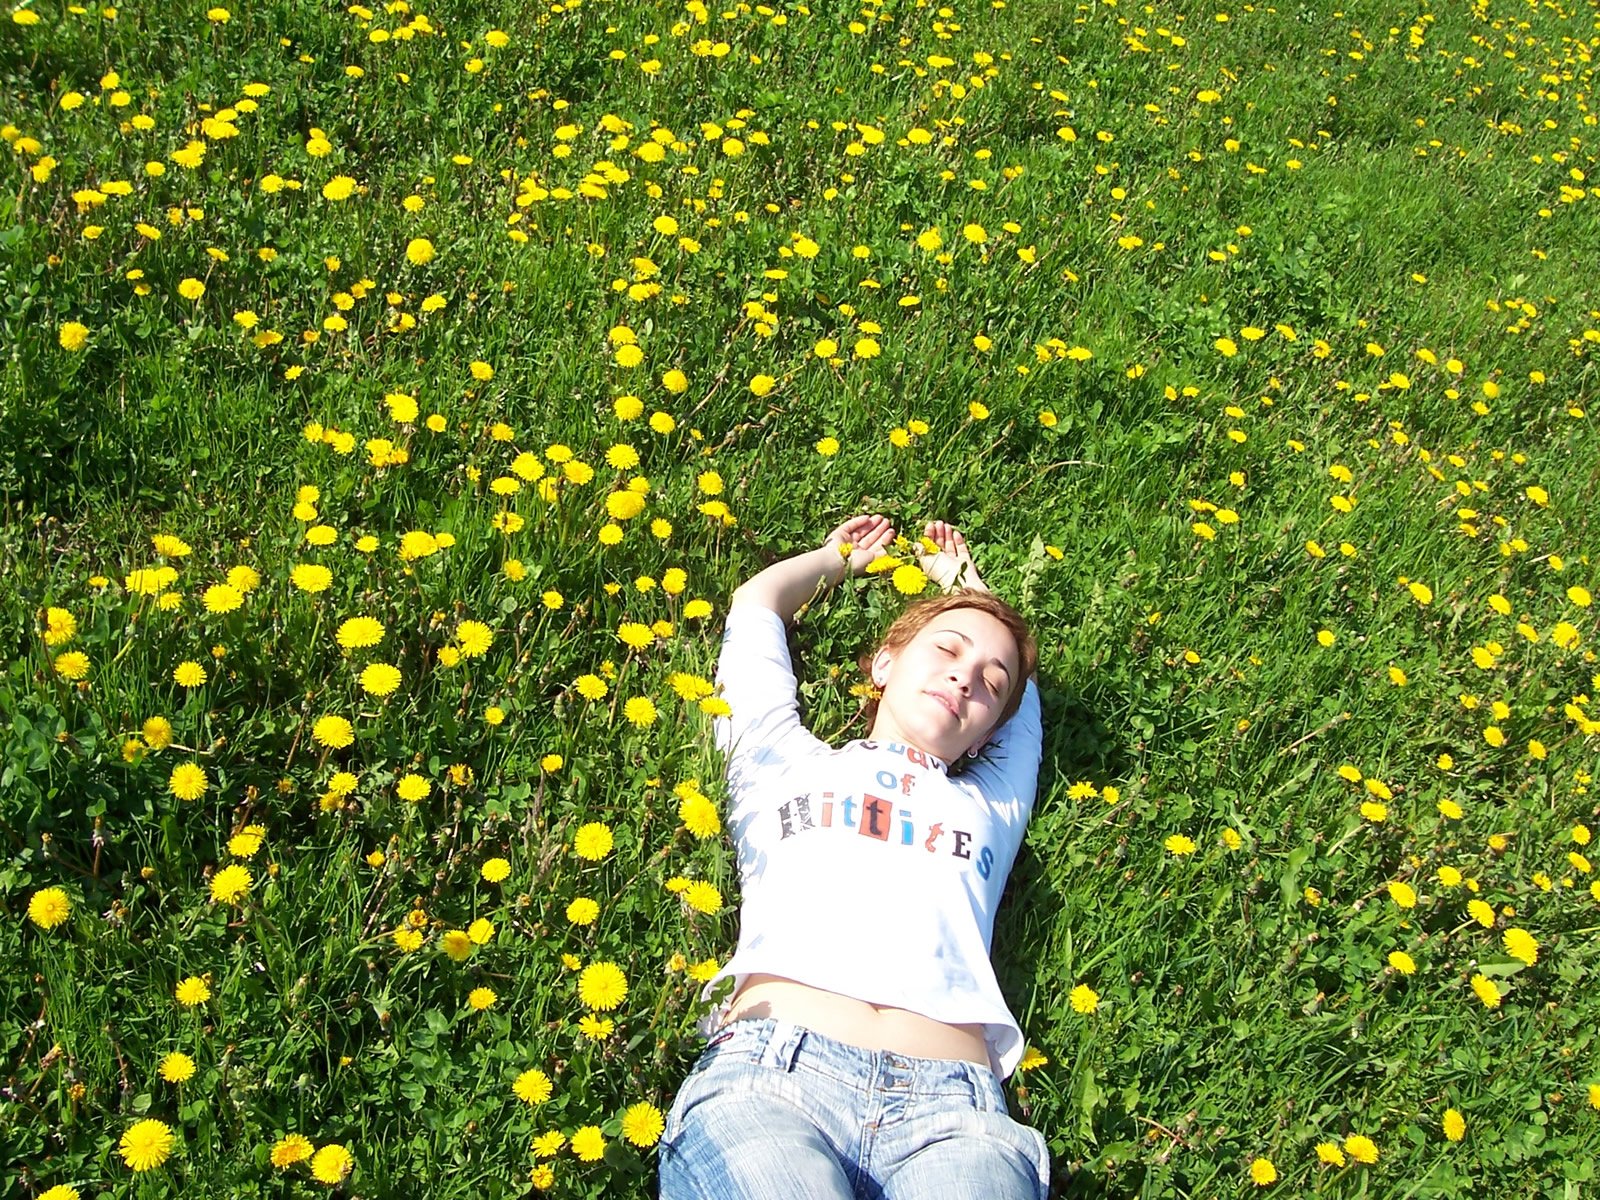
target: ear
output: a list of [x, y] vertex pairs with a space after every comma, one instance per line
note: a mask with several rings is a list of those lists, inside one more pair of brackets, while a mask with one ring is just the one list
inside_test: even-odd
[[894, 660], [892, 653], [887, 650], [883, 650], [873, 659], [872, 670], [872, 678], [875, 685], [881, 687], [887, 682], [888, 674]]

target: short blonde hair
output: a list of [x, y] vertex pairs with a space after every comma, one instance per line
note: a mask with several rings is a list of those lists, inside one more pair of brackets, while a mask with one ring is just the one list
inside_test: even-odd
[[[1001, 726], [1015, 714], [1020, 706], [1027, 680], [1036, 672], [1038, 661], [1037, 645], [1025, 619], [1015, 608], [990, 592], [971, 589], [959, 589], [946, 594], [913, 602], [891, 625], [876, 648], [861, 655], [858, 664], [871, 682], [873, 660], [883, 651], [899, 651], [939, 615], [957, 609], [975, 609], [986, 613], [1000, 621], [1012, 635], [1018, 652], [1018, 670], [1012, 681], [1012, 686], [993, 728]], [[862, 710], [869, 731], [876, 719], [880, 694], [874, 689], [869, 691]]]

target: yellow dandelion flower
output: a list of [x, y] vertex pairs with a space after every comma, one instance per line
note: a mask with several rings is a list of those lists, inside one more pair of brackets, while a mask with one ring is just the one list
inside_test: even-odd
[[332, 177], [321, 189], [321, 193], [325, 199], [335, 202], [341, 202], [347, 200], [355, 193], [357, 186], [356, 182], [353, 178], [340, 174]]
[[614, 842], [613, 834], [609, 827], [601, 822], [589, 822], [579, 828], [574, 838], [573, 849], [578, 856], [590, 861], [598, 861], [604, 858], [612, 849]]
[[68, 651], [56, 656], [53, 663], [55, 671], [65, 679], [74, 681], [84, 679], [89, 673], [91, 661], [86, 653], [79, 651]]
[[192, 1078], [196, 1071], [196, 1065], [192, 1057], [182, 1052], [174, 1051], [164, 1056], [158, 1067], [158, 1072], [162, 1079], [170, 1083], [183, 1083]]
[[656, 1144], [664, 1130], [664, 1118], [659, 1109], [649, 1102], [641, 1101], [630, 1106], [624, 1111], [621, 1121], [621, 1135], [630, 1143], [641, 1148], [648, 1148]]
[[223, 868], [214, 875], [211, 882], [210, 893], [213, 902], [232, 904], [238, 903], [250, 891], [253, 881], [251, 874], [247, 868], [239, 864], [233, 864]]
[[1537, 962], [1539, 954], [1539, 942], [1528, 930], [1518, 927], [1512, 927], [1505, 930], [1502, 936], [1503, 943], [1508, 954], [1530, 966]]
[[480, 870], [481, 877], [486, 881], [492, 883], [500, 883], [510, 876], [511, 870], [509, 862], [504, 857], [494, 857], [485, 861]]
[[586, 1006], [597, 1011], [607, 1011], [617, 1008], [628, 995], [628, 984], [624, 972], [616, 964], [606, 961], [589, 964], [580, 974], [578, 984], [579, 997]]
[[904, 564], [895, 568], [891, 577], [893, 585], [898, 592], [907, 595], [918, 595], [926, 589], [929, 577], [918, 566], [911, 564]]
[[415, 773], [408, 773], [397, 780], [396, 791], [400, 799], [415, 803], [425, 799], [431, 792], [431, 783], [424, 777]]
[[46, 627], [44, 638], [47, 645], [54, 646], [68, 642], [76, 634], [77, 626], [76, 619], [70, 611], [57, 607], [48, 607], [46, 615]]
[[459, 622], [454, 633], [462, 655], [469, 658], [480, 656], [487, 652], [493, 640], [493, 631], [486, 624], [473, 620]]
[[701, 841], [721, 834], [722, 824], [715, 804], [702, 794], [696, 792], [683, 798], [678, 809], [679, 818], [691, 835]]
[[1371, 1164], [1378, 1160], [1379, 1154], [1376, 1144], [1366, 1135], [1354, 1134], [1345, 1139], [1343, 1148], [1350, 1158], [1360, 1163]]
[[206, 682], [207, 672], [201, 664], [192, 660], [186, 660], [175, 667], [172, 673], [173, 680], [182, 687], [191, 688], [200, 686]]
[[118, 1145], [118, 1151], [124, 1162], [133, 1172], [140, 1173], [159, 1167], [171, 1154], [175, 1140], [171, 1127], [157, 1119], [145, 1119], [137, 1122], [123, 1133]]
[[367, 648], [379, 644], [385, 635], [385, 626], [379, 621], [371, 617], [360, 616], [347, 619], [341, 623], [336, 634], [336, 641], [341, 648], [352, 649]]
[[714, 915], [721, 910], [723, 902], [720, 891], [713, 885], [703, 880], [692, 881], [682, 893], [682, 898], [689, 908], [706, 915]]
[[51, 886], [36, 891], [30, 898], [27, 911], [30, 920], [38, 927], [47, 930], [52, 930], [67, 920], [70, 915], [71, 905], [69, 896], [62, 888]]
[[606, 1144], [604, 1136], [597, 1125], [585, 1125], [575, 1131], [571, 1138], [570, 1145], [573, 1152], [581, 1161], [588, 1162], [600, 1161], [604, 1155]]
[[369, 694], [381, 697], [389, 695], [396, 691], [402, 680], [401, 672], [395, 666], [385, 663], [372, 663], [363, 669], [359, 678], [362, 688]]
[[355, 739], [354, 730], [349, 720], [341, 716], [329, 713], [318, 718], [313, 725], [312, 734], [314, 740], [317, 744], [332, 749], [342, 749], [351, 745]]
[[1446, 1139], [1452, 1142], [1460, 1142], [1464, 1138], [1466, 1130], [1466, 1123], [1462, 1114], [1454, 1107], [1446, 1109], [1441, 1121], [1442, 1130]]
[[183, 762], [174, 767], [169, 778], [169, 791], [180, 800], [191, 801], [199, 799], [207, 790], [209, 783], [204, 769], [194, 762]]
[[275, 1168], [283, 1169], [309, 1159], [313, 1153], [313, 1145], [303, 1134], [291, 1133], [285, 1135], [274, 1144], [270, 1152], [270, 1161]]
[[531, 1068], [520, 1073], [513, 1085], [513, 1092], [520, 1099], [530, 1105], [538, 1105], [548, 1100], [554, 1092], [551, 1081], [545, 1072], [536, 1068]]
[[440, 946], [449, 957], [456, 963], [464, 962], [472, 953], [473, 943], [469, 934], [465, 930], [452, 929], [447, 931], [441, 936]]
[[1472, 976], [1471, 981], [1472, 990], [1485, 1007], [1492, 1009], [1500, 1007], [1502, 1002], [1502, 997], [1495, 983], [1482, 974], [1478, 973]]
[[311, 1171], [313, 1178], [322, 1183], [331, 1185], [341, 1183], [354, 1167], [354, 1159], [349, 1150], [339, 1143], [330, 1143], [317, 1150], [311, 1160]]
[[209, 586], [202, 595], [202, 603], [208, 612], [214, 614], [224, 614], [238, 609], [243, 604], [243, 594], [231, 584], [221, 583]]
[[327, 591], [333, 580], [332, 572], [326, 567], [316, 564], [297, 564], [290, 572], [290, 581], [293, 586], [312, 595]]

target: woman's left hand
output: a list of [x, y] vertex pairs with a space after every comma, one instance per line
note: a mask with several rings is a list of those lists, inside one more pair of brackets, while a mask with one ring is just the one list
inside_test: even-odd
[[931, 553], [919, 545], [918, 562], [925, 574], [945, 592], [958, 588], [985, 591], [990, 590], [979, 576], [964, 536], [958, 528], [943, 521], [929, 521], [923, 536], [937, 548]]

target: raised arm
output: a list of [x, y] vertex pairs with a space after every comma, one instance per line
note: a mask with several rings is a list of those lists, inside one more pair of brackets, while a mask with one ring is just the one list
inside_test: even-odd
[[732, 599], [733, 605], [756, 604], [772, 610], [787, 624], [792, 622], [800, 607], [841, 581], [847, 573], [860, 575], [873, 560], [884, 554], [896, 535], [888, 518], [876, 515], [858, 515], [846, 521], [829, 533], [822, 546], [779, 561], [766, 568], [737, 588]]

